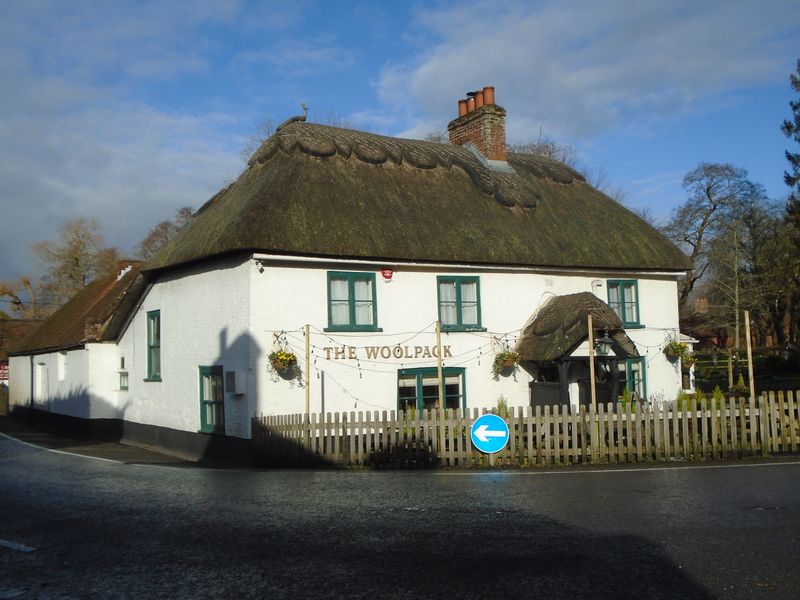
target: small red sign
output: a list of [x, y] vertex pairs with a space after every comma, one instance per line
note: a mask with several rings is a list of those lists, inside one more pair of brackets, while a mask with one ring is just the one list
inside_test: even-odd
[[3, 360], [0, 364], [0, 381], [8, 380], [9, 376], [9, 363]]

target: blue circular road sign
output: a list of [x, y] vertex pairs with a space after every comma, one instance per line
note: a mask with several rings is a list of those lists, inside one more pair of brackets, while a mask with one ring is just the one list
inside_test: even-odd
[[486, 414], [476, 419], [471, 428], [471, 439], [473, 446], [483, 453], [490, 454], [496, 453], [502, 450], [506, 445], [509, 439], [509, 429], [504, 419], [494, 414]]

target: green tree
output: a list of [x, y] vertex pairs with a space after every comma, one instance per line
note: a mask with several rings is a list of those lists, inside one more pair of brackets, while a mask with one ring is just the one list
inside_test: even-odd
[[749, 308], [754, 324], [753, 332], [758, 344], [766, 344], [768, 337], [780, 344], [785, 342], [783, 324], [788, 308], [786, 300], [787, 288], [780, 257], [784, 255], [785, 227], [781, 218], [779, 205], [768, 201], [761, 189], [761, 194], [750, 197], [733, 207], [719, 225], [717, 235], [709, 242], [707, 278], [701, 288], [710, 302], [705, 324], [718, 332], [732, 333], [738, 347], [742, 341], [742, 311]]
[[[792, 152], [787, 150], [785, 154], [790, 166], [790, 170], [784, 172], [784, 178], [786, 183], [792, 190], [792, 199], [796, 202], [800, 202], [800, 152]], [[781, 128], [784, 134], [791, 139], [800, 144], [800, 100], [790, 101], [790, 106], [792, 110], [793, 116], [791, 120], [784, 120]], [[800, 59], [797, 60], [796, 73], [790, 74], [790, 85], [795, 91], [800, 93]]]
[[[794, 152], [787, 150], [785, 154], [791, 170], [784, 171], [784, 180], [791, 191], [785, 208], [784, 221], [786, 228], [785, 250], [787, 258], [784, 263], [784, 276], [790, 288], [787, 294], [787, 301], [790, 308], [790, 314], [788, 320], [788, 339], [796, 344], [800, 335], [800, 300], [800, 152]], [[792, 119], [783, 121], [781, 129], [787, 137], [800, 144], [800, 100], [790, 101], [790, 107], [792, 111]], [[790, 85], [794, 91], [800, 92], [800, 59], [797, 60], [796, 72], [790, 75]]]

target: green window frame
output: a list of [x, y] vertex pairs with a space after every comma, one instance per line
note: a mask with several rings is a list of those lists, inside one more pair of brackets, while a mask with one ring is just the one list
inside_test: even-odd
[[619, 366], [620, 388], [626, 387], [631, 394], [635, 392], [638, 400], [643, 402], [647, 400], [646, 361], [646, 357], [640, 357], [636, 358], [626, 358], [624, 362], [619, 362]]
[[147, 377], [144, 381], [161, 381], [161, 327], [160, 310], [147, 311]]
[[481, 321], [480, 290], [479, 276], [437, 276], [438, 315], [442, 331], [484, 331]]
[[224, 395], [223, 370], [222, 366], [200, 366], [199, 369], [200, 429], [204, 433], [224, 434], [225, 430], [224, 409]]
[[375, 272], [353, 272], [331, 271], [327, 275], [328, 311], [328, 326], [324, 331], [382, 331], [377, 325], [377, 310], [376, 277]]
[[608, 298], [608, 304], [621, 320], [624, 328], [640, 328], [645, 326], [641, 324], [640, 317], [638, 284], [638, 280], [608, 280], [607, 284]]
[[[406, 412], [410, 407], [418, 410], [432, 409], [438, 400], [438, 368], [425, 368], [403, 369], [398, 370], [398, 388], [397, 392], [398, 410]], [[445, 403], [447, 408], [460, 408], [465, 412], [467, 407], [467, 400], [465, 380], [465, 368], [457, 367], [447, 367], [442, 369], [445, 387]]]

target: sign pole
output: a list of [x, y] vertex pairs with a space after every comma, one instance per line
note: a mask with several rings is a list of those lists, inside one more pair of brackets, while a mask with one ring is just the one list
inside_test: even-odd
[[746, 337], [748, 364], [749, 385], [750, 389], [750, 397], [754, 402], [756, 397], [755, 395], [754, 374], [752, 350], [750, 326], [750, 317], [749, 310], [744, 310], [745, 319]]
[[306, 361], [305, 384], [305, 413], [307, 418], [309, 418], [310, 410], [310, 371], [311, 367], [310, 352], [310, 328], [309, 324], [304, 325], [305, 343], [305, 357]]
[[438, 391], [438, 402], [441, 409], [445, 409], [444, 396], [444, 383], [443, 378], [442, 357], [441, 334], [441, 328], [440, 321], [437, 319], [436, 324], [437, 363]]
[[[593, 322], [593, 317], [591, 313], [587, 315], [589, 352], [590, 374], [591, 406], [592, 408], [591, 414], [597, 415], [597, 405], [595, 381], [595, 364], [594, 345]], [[599, 448], [599, 422], [595, 421], [592, 425], [591, 442], [595, 448]], [[592, 448], [592, 454], [594, 457], [594, 448]]]
[[592, 314], [588, 314], [588, 334], [589, 354], [591, 401], [595, 410], [597, 409], [595, 379], [594, 348], [593, 321]]

